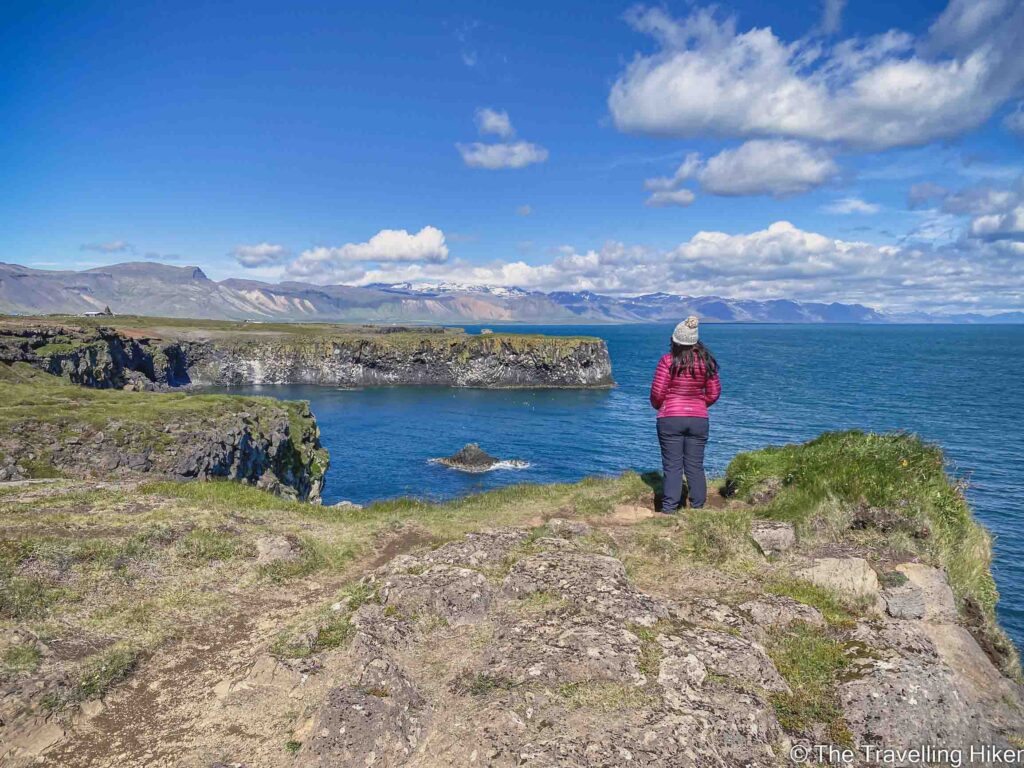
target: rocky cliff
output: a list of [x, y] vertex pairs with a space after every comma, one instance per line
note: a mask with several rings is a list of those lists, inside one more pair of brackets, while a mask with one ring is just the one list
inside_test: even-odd
[[[26, 363], [0, 364], [0, 386], [5, 404], [0, 417], [0, 482], [41, 477], [93, 477], [116, 478], [145, 475], [185, 480], [224, 478], [251, 484], [289, 498], [318, 502], [328, 463], [327, 452], [320, 447], [318, 427], [305, 402], [281, 402], [267, 398], [236, 398], [141, 392], [112, 392], [77, 386], [29, 367]], [[108, 370], [109, 355], [98, 365], [75, 368], [91, 377]]]
[[849, 433], [737, 456], [707, 509], [667, 517], [655, 513], [659, 477], [633, 474], [554, 486], [520, 486], [439, 505], [406, 499], [345, 511], [291, 503], [236, 484], [69, 483], [9, 489], [0, 495], [0, 618], [0, 653], [7, 675], [0, 679], [1, 760], [13, 768], [141, 765], [252, 766], [520, 766], [585, 768], [776, 767], [797, 763], [895, 766], [1020, 764], [1024, 707], [1016, 650], [997, 626], [988, 534], [972, 519], [960, 486], [945, 476], [941, 451], [910, 436]]
[[611, 364], [604, 341], [587, 337], [552, 337], [523, 334], [493, 334], [471, 335], [454, 330], [359, 327], [204, 323], [163, 325], [153, 319], [127, 318], [116, 328], [95, 324], [17, 319], [0, 323], [0, 362], [24, 361], [76, 383], [97, 387], [126, 387], [144, 389], [181, 386], [308, 383], [348, 387], [405, 385], [503, 388], [518, 387], [603, 387], [612, 385]]

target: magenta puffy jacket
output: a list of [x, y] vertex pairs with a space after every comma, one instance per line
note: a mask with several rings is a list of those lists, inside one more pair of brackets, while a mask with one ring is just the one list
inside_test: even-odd
[[672, 361], [672, 354], [666, 354], [659, 360], [650, 389], [650, 401], [652, 406], [658, 410], [658, 418], [679, 416], [708, 417], [708, 407], [717, 401], [721, 392], [721, 384], [718, 374], [708, 378], [699, 360], [694, 377], [685, 373], [672, 377], [670, 372]]

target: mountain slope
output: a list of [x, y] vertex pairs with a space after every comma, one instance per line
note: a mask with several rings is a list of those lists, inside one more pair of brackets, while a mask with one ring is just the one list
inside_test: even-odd
[[199, 267], [180, 267], [147, 262], [131, 262], [77, 272], [42, 270], [0, 262], [0, 314], [78, 314], [110, 307], [116, 313], [234, 320], [405, 323], [508, 323], [559, 324], [672, 322], [693, 313], [710, 322], [869, 323], [904, 322], [1024, 322], [1024, 313], [1007, 313], [993, 317], [978, 315], [935, 316], [922, 313], [888, 316], [864, 305], [783, 300], [737, 300], [714, 296], [695, 297], [656, 293], [632, 297], [614, 297], [586, 291], [546, 293], [511, 287], [443, 283], [438, 285], [374, 284], [365, 286], [317, 285], [291, 281], [276, 284], [246, 279], [210, 280]]

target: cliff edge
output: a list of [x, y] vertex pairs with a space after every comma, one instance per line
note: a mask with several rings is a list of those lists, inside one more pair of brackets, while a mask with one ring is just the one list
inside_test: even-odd
[[[737, 456], [707, 509], [667, 517], [655, 513], [659, 477], [632, 473], [569, 485], [513, 487], [442, 504], [403, 499], [351, 510], [297, 504], [234, 483], [58, 483], [4, 489], [0, 496], [3, 635], [3, 757], [11, 766], [224, 765], [293, 766], [777, 766], [799, 761], [807, 748], [850, 750], [852, 765], [878, 765], [880, 749], [986, 750], [974, 765], [1012, 764], [1024, 738], [1024, 705], [1016, 650], [996, 624], [989, 537], [971, 516], [960, 487], [946, 476], [941, 451], [909, 435], [848, 433]], [[907, 751], [889, 764], [924, 765], [944, 759]]]
[[305, 401], [280, 401], [268, 398], [102, 390], [76, 385], [20, 362], [12, 365], [0, 364], [0, 390], [4, 399], [0, 414], [0, 482], [64, 477], [115, 480], [152, 476], [181, 480], [229, 479], [247, 483], [289, 498], [318, 503], [329, 459], [319, 440], [319, 429]]
[[604, 341], [596, 338], [494, 333], [471, 335], [459, 329], [400, 327], [240, 323], [131, 317], [107, 318], [8, 318], [0, 323], [0, 362], [25, 362], [76, 383], [92, 387], [150, 389], [197, 385], [233, 385], [303, 383], [349, 387], [406, 385], [499, 388], [584, 388], [613, 386], [610, 358]]

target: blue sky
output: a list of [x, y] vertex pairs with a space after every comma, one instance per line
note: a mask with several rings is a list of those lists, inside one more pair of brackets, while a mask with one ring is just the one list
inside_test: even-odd
[[0, 260], [42, 268], [86, 268], [139, 258], [202, 266], [210, 276], [348, 283], [449, 280], [632, 294], [657, 290], [738, 297], [844, 300], [897, 309], [1010, 309], [1024, 306], [1024, 111], [1024, 0], [900, 4], [829, 1], [634, 6], [627, 3], [305, 3], [6, 3], [0, 13], [0, 168]]

